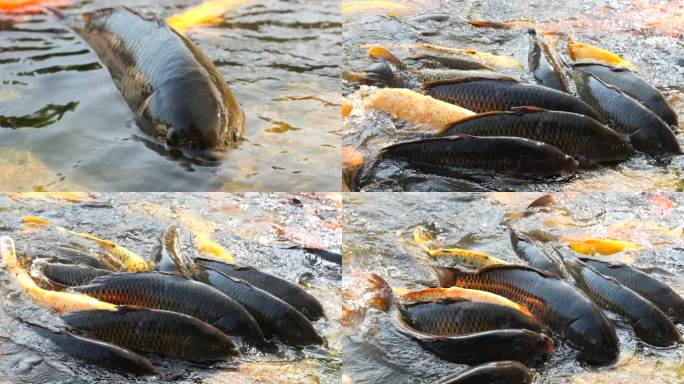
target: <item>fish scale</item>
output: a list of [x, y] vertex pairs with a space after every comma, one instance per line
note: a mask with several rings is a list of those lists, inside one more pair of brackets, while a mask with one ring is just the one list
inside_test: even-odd
[[581, 261], [575, 260], [566, 260], [566, 265], [580, 288], [600, 306], [621, 315], [627, 319], [634, 329], [637, 336], [646, 342], [655, 346], [666, 347], [677, 343], [681, 337], [674, 324], [654, 305], [635, 292], [609, 277], [602, 275]]
[[445, 300], [433, 302], [427, 302], [401, 306], [400, 309], [403, 319], [416, 330], [434, 335], [447, 336], [454, 336], [497, 329], [526, 329], [536, 332], [541, 332], [544, 328], [539, 322], [517, 310], [502, 305], [483, 302]]
[[381, 152], [382, 157], [401, 159], [413, 164], [469, 170], [493, 171], [514, 176], [537, 178], [556, 176], [567, 176], [577, 172], [578, 162], [557, 148], [547, 144], [523, 138], [494, 136], [488, 137], [481, 137], [466, 135], [430, 138], [403, 142], [384, 148]]
[[263, 341], [263, 334], [256, 321], [241, 304], [210, 286], [178, 276], [159, 272], [140, 272], [131, 273], [114, 274], [97, 278], [91, 281], [89, 285], [74, 287], [71, 290], [89, 295], [110, 303], [122, 305], [134, 305], [142, 307], [174, 311], [186, 314], [207, 322], [232, 336], [244, 336], [256, 342]]
[[673, 132], [664, 121], [638, 101], [613, 86], [607, 84], [591, 74], [574, 70], [573, 75], [580, 97], [595, 108], [610, 121], [610, 126], [617, 131], [628, 135], [634, 147], [638, 150], [650, 153], [670, 153], [679, 154], [683, 152]]
[[290, 344], [298, 345], [323, 344], [324, 340], [317, 332], [309, 320], [292, 306], [267, 292], [253, 286], [247, 282], [230, 277], [214, 269], [205, 266], [197, 278], [227, 295], [241, 304], [252, 314], [263, 330], [265, 335], [278, 337], [283, 341]]
[[614, 328], [602, 312], [585, 296], [573, 287], [549, 274], [544, 273], [530, 267], [510, 265], [498, 265], [483, 268], [472, 274], [455, 268], [443, 267], [433, 267], [441, 286], [456, 286], [467, 288], [484, 290], [495, 293], [527, 306], [537, 319], [555, 331], [563, 334], [580, 353], [580, 358], [592, 364], [604, 364], [614, 361], [619, 353], [618, 340]]
[[490, 79], [474, 78], [455, 81], [428, 83], [423, 86], [425, 93], [435, 98], [452, 103], [476, 112], [498, 111], [509, 110], [514, 107], [532, 106], [552, 110], [560, 110], [582, 114], [601, 122], [604, 118], [590, 106], [583, 101], [561, 91], [538, 85], [519, 83], [515, 81], [503, 79]]
[[536, 108], [524, 107], [516, 108], [512, 111], [488, 112], [465, 118], [450, 125], [441, 132], [439, 136], [445, 136], [457, 134], [465, 134], [477, 136], [509, 136], [522, 137], [543, 142], [554, 146], [577, 159], [583, 167], [588, 167], [600, 162], [618, 161], [627, 159], [633, 152], [631, 144], [620, 135], [609, 128], [586, 116], [570, 112], [552, 111]]
[[581, 258], [579, 259], [589, 265], [600, 273], [614, 278], [622, 284], [638, 293], [653, 303], [665, 313], [670, 316], [679, 323], [684, 323], [684, 299], [668, 286], [645, 273], [629, 266], [621, 264], [612, 264], [605, 262], [587, 258]]
[[138, 351], [155, 353], [163, 356], [167, 356], [202, 362], [223, 360], [231, 356], [239, 355], [233, 344], [227, 336], [216, 328], [193, 317], [170, 311], [156, 310], [134, 307], [120, 307], [115, 310], [92, 310], [73, 312], [63, 315], [62, 318], [67, 325], [90, 337], [110, 342]]

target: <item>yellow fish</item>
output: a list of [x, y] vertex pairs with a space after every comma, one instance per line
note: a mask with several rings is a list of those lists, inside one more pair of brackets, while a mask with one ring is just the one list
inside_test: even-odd
[[576, 252], [587, 255], [595, 254], [610, 255], [626, 250], [633, 250], [644, 249], [641, 245], [626, 241], [606, 239], [588, 239], [586, 240], [577, 241], [569, 240], [564, 240], [568, 246]]
[[485, 302], [502, 305], [515, 309], [531, 317], [534, 317], [526, 306], [516, 303], [506, 298], [490, 292], [478, 290], [455, 287], [447, 288], [428, 288], [416, 291], [412, 291], [401, 294], [400, 301], [412, 303], [436, 301], [452, 298], [463, 299], [471, 301]]
[[443, 249], [432, 249], [427, 252], [432, 257], [444, 256], [447, 255], [455, 257], [458, 263], [473, 268], [480, 268], [491, 265], [506, 264], [511, 264], [507, 262], [482, 252], [472, 251], [459, 248], [453, 248]]
[[146, 271], [154, 269], [154, 263], [145, 261], [144, 259], [125, 247], [118, 245], [108, 240], [103, 240], [89, 234], [72, 231], [41, 218], [30, 216], [26, 216], [22, 218], [22, 222], [45, 225], [49, 225], [57, 229], [58, 231], [63, 232], [96, 242], [101, 248], [117, 259], [130, 271]]
[[218, 23], [226, 12], [238, 6], [251, 2], [248, 0], [207, 0], [198, 5], [187, 9], [166, 19], [166, 23], [176, 31], [182, 32], [195, 25], [209, 25]]
[[437, 131], [442, 130], [450, 124], [469, 116], [476, 115], [473, 111], [424, 95], [408, 89], [388, 88], [383, 88], [377, 90], [368, 96], [366, 100], [366, 104], [371, 107], [386, 113], [395, 118]]
[[374, 0], [369, 0], [367, 1], [352, 1], [344, 2], [341, 6], [341, 11], [343, 14], [356, 13], [366, 13], [385, 14], [389, 16], [396, 16], [406, 14], [410, 12], [410, 8], [405, 5], [390, 1]]
[[104, 302], [83, 294], [51, 291], [40, 288], [29, 275], [27, 271], [20, 266], [17, 260], [14, 242], [10, 237], [4, 236], [0, 238], [0, 257], [3, 266], [7, 271], [10, 277], [32, 297], [36, 302], [50, 307], [57, 312], [65, 312], [96, 309], [115, 309], [116, 305]]
[[519, 61], [512, 57], [508, 56], [502, 56], [484, 52], [477, 51], [469, 48], [465, 49], [461, 48], [455, 48], [426, 43], [417, 43], [413, 44], [399, 45], [399, 48], [412, 49], [419, 49], [470, 58], [478, 62], [492, 67], [503, 68], [512, 68], [523, 69], [524, 65]]
[[574, 43], [569, 41], [567, 45], [567, 51], [570, 58], [575, 62], [596, 62], [617, 67], [623, 67], [635, 71], [637, 70], [636, 66], [632, 63], [622, 58], [618, 55], [609, 51], [586, 44], [582, 43]]

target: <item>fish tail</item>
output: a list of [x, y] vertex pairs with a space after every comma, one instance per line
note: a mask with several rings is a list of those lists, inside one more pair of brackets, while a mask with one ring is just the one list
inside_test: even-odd
[[458, 268], [454, 267], [432, 266], [433, 271], [435, 274], [441, 287], [450, 287], [456, 285], [457, 280], [468, 275], [468, 273]]
[[375, 63], [369, 67], [365, 72], [368, 84], [373, 85], [384, 86], [394, 88], [406, 88], [416, 90], [422, 88], [422, 84], [416, 80], [396, 72], [390, 63], [386, 61]]
[[374, 293], [374, 295], [367, 301], [371, 306], [382, 311], [387, 312], [390, 310], [394, 302], [394, 295], [391, 287], [383, 278], [376, 274], [372, 274], [368, 279]]
[[405, 67], [402, 61], [393, 54], [387, 49], [383, 47], [379, 46], [375, 46], [368, 49], [367, 53], [371, 61], [377, 62], [381, 62], [386, 61], [396, 66], [401, 69]]

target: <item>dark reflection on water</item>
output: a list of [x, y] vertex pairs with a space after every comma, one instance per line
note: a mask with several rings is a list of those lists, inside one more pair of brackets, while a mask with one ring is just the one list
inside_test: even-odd
[[20, 116], [0, 116], [0, 126], [8, 128], [41, 128], [49, 125], [61, 119], [65, 113], [72, 111], [77, 107], [78, 102], [71, 102], [64, 105], [49, 104], [37, 111], [28, 115]]
[[[314, 246], [339, 253], [341, 245], [339, 195], [287, 194], [99, 194], [79, 197], [80, 201], [71, 203], [50, 198], [0, 194], [0, 234], [14, 237], [20, 261], [41, 257], [69, 257], [53, 246], [74, 243], [90, 247], [89, 243], [51, 229], [32, 230], [20, 224], [23, 215], [37, 215], [69, 228], [113, 240], [151, 261], [160, 235], [173, 223], [206, 229], [211, 239], [231, 253], [239, 263], [252, 266], [298, 284], [322, 302], [327, 319], [315, 322], [314, 327], [328, 340], [328, 348], [312, 348], [297, 349], [281, 345], [276, 354], [265, 354], [249, 348], [243, 351], [243, 356], [233, 361], [206, 366], [152, 356], [151, 360], [166, 376], [166, 382], [193, 383], [282, 383], [339, 384], [341, 354], [339, 288], [341, 277], [341, 266], [302, 250], [302, 246]], [[0, 267], [0, 383], [9, 380], [13, 384], [64, 383], [105, 383], [162, 382], [157, 378], [128, 378], [104, 369], [73, 359], [17, 321], [18, 318], [50, 327], [63, 326], [57, 314], [33, 303]]]
[[[95, 55], [73, 30], [64, 27], [82, 13], [105, 7], [125, 5], [141, 12], [167, 17], [201, 2], [188, 0], [138, 1], [110, 0], [76, 2], [65, 10], [67, 21], [61, 20], [51, 13], [0, 15], [0, 115], [7, 119], [30, 115], [51, 105], [63, 105], [73, 101], [79, 103], [76, 109], [38, 130], [0, 129], [0, 142], [5, 153], [30, 155], [41, 171], [29, 172], [20, 180], [2, 182], [0, 189], [15, 190], [24, 188], [82, 190], [278, 190], [340, 190], [340, 173], [329, 170], [339, 168], [340, 138], [338, 69], [341, 25], [337, 1], [329, 0], [312, 2], [276, 0], [250, 1], [227, 12], [217, 25], [192, 28], [187, 34], [216, 64], [243, 108], [247, 118], [244, 140], [219, 166], [179, 165], [173, 155], [161, 156], [136, 140], [141, 135], [133, 121], [133, 115]], [[279, 131], [270, 121], [280, 121], [302, 130]], [[8, 155], [3, 161], [8, 162], [13, 158]]]
[[[618, 0], [566, 1], [538, 0], [506, 1], [497, 0], [477, 1], [426, 0], [399, 2], [408, 6], [409, 12], [388, 17], [388, 11], [349, 14], [344, 16], [342, 71], [361, 71], [370, 64], [363, 44], [381, 44], [389, 47], [420, 42], [459, 48], [469, 48], [498, 55], [511, 56], [524, 65], [525, 69], [503, 68], [498, 70], [533, 83], [535, 82], [527, 66], [530, 38], [524, 30], [497, 30], [473, 27], [465, 22], [469, 19], [500, 21], [517, 20], [531, 20], [542, 30], [560, 32], [561, 44], [551, 47], [565, 55], [565, 37], [571, 35], [575, 41], [588, 43], [617, 53], [641, 68], [640, 75], [661, 90], [680, 117], [680, 127], [684, 114], [684, 67], [681, 60], [684, 55], [681, 0]], [[389, 144], [416, 137], [418, 132], [408, 124], [393, 121], [386, 115], [375, 112], [362, 116], [354, 115], [345, 122], [344, 143], [358, 149], [367, 160], [367, 166], [363, 168], [357, 189], [372, 191], [406, 190], [411, 191], [445, 190], [460, 191], [509, 191], [576, 190], [580, 191], [683, 190], [684, 157], [663, 161], [639, 153], [626, 162], [581, 171], [577, 177], [566, 181], [533, 182], [488, 175], [463, 175], [455, 178], [436, 176], [411, 167], [406, 162], [390, 161], [375, 162], [378, 151]], [[394, 52], [402, 59], [418, 52], [396, 48]], [[342, 90], [346, 96], [355, 90], [346, 83]], [[684, 134], [678, 134], [680, 145], [684, 145]], [[671, 17], [670, 24], [657, 24]]]
[[[663, 196], [648, 194], [555, 194], [556, 205], [550, 212], [543, 208], [530, 215], [520, 216], [525, 207], [541, 194], [519, 194], [495, 193], [491, 194], [423, 193], [357, 193], [344, 195], [343, 304], [350, 315], [345, 320], [343, 347], [343, 371], [355, 384], [374, 383], [431, 383], [441, 377], [463, 370], [466, 366], [447, 362], [422, 349], [418, 344], [395, 330], [386, 314], [368, 308], [366, 301], [371, 295], [359, 287], [366, 287], [365, 277], [369, 273], [376, 273], [384, 277], [395, 288], [417, 289], [436, 283], [428, 264], [451, 264], [447, 258], [428, 262], [410, 239], [413, 228], [418, 225], [435, 224], [445, 244], [487, 253], [511, 262], [522, 263], [512, 250], [507, 225], [522, 231], [542, 229], [558, 235], [595, 233], [597, 237], [610, 237], [634, 241], [644, 246], [643, 250], [632, 253], [624, 252], [602, 258], [615, 262], [625, 262], [645, 269], [684, 296], [684, 240], [682, 236], [684, 207], [684, 194], [667, 194]], [[669, 349], [652, 348], [637, 342], [630, 326], [612, 314], [608, 314], [614, 321], [620, 341], [621, 353], [618, 362], [613, 365], [596, 369], [584, 367], [577, 363], [570, 348], [559, 344], [551, 358], [538, 369], [535, 384], [573, 383], [638, 384], [648, 382], [666, 384], [681, 383], [684, 376], [684, 347]]]

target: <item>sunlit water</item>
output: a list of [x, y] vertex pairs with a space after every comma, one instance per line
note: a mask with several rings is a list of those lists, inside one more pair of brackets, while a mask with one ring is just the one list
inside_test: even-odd
[[[0, 234], [14, 237], [20, 260], [58, 256], [59, 252], [52, 246], [73, 242], [88, 245], [53, 229], [21, 225], [21, 216], [36, 215], [72, 229], [115, 241], [149, 260], [162, 232], [173, 223], [205, 231], [210, 238], [230, 252], [239, 263], [252, 266], [293, 282], [298, 282], [322, 303], [327, 319], [315, 322], [315, 327], [328, 341], [328, 348], [310, 347], [299, 349], [281, 345], [277, 354], [265, 354], [252, 349], [244, 352], [243, 356], [233, 361], [207, 366], [197, 365], [175, 360], [152, 357], [152, 362], [162, 370], [170, 382], [193, 383], [338, 383], [340, 374], [341, 336], [339, 295], [341, 274], [340, 265], [291, 247], [304, 245], [339, 252], [341, 242], [340, 195], [240, 194], [96, 194], [74, 203], [34, 196], [0, 195]], [[80, 383], [107, 382], [128, 383], [136, 380], [73, 359], [17, 321], [18, 318], [53, 327], [61, 327], [58, 315], [48, 309], [34, 304], [19, 287], [12, 283], [5, 271], [0, 269], [0, 377], [3, 383], [33, 383], [58, 382]], [[159, 382], [158, 378], [140, 378], [139, 381]]]
[[[358, 71], [368, 67], [369, 62], [364, 44], [378, 44], [389, 46], [423, 42], [458, 48], [470, 48], [499, 55], [512, 56], [524, 65], [523, 69], [501, 69], [501, 71], [535, 83], [527, 65], [530, 37], [523, 30], [497, 30], [472, 27], [465, 21], [471, 19], [498, 21], [521, 20], [533, 21], [540, 30], [558, 32], [561, 44], [550, 46], [565, 58], [565, 37], [571, 35], [576, 41], [591, 44], [617, 53], [640, 68], [639, 74], [661, 91], [680, 117], [680, 131], [684, 116], [684, 10], [679, 0], [615, 0], [569, 1], [533, 0], [509, 1], [502, 0], [466, 1], [415, 0], [398, 2], [403, 8], [387, 8], [344, 14], [342, 71]], [[344, 144], [358, 149], [366, 159], [366, 165], [360, 170], [354, 189], [373, 191], [405, 190], [412, 191], [490, 191], [494, 190], [513, 191], [557, 190], [589, 191], [680, 190], [684, 188], [681, 175], [684, 168], [684, 155], [663, 162], [643, 154], [638, 154], [625, 162], [583, 170], [573, 179], [564, 181], [534, 182], [503, 177], [468, 175], [452, 178], [427, 174], [398, 161], [383, 161], [378, 164], [376, 156], [381, 148], [396, 142], [416, 137], [418, 132], [409, 124], [398, 122], [379, 111], [360, 115], [351, 114], [344, 127]], [[396, 55], [403, 59], [413, 53], [407, 50], [395, 49]], [[344, 92], [347, 96], [355, 91], [353, 86], [345, 83]], [[679, 143], [684, 146], [684, 135], [679, 133]]]
[[[338, 67], [341, 25], [337, 1], [246, 0], [242, 4], [226, 12], [217, 25], [192, 27], [186, 33], [216, 65], [246, 113], [245, 140], [218, 166], [200, 166], [181, 159], [175, 160], [146, 146], [141, 140], [131, 112], [97, 57], [65, 21], [48, 12], [28, 15], [0, 15], [0, 171], [0, 190], [204, 191], [334, 191], [340, 189], [339, 159], [340, 148], [339, 91]], [[192, 0], [134, 1], [113, 0], [101, 1], [74, 1], [63, 13], [76, 20], [81, 13], [107, 7], [126, 5], [139, 12], [168, 17], [201, 2]]]
[[[507, 224], [520, 231], [541, 229], [557, 235], [590, 235], [631, 241], [646, 247], [638, 252], [624, 252], [600, 258], [645, 268], [680, 294], [684, 294], [684, 240], [683, 233], [684, 195], [620, 194], [555, 194], [556, 204], [551, 211], [521, 215], [527, 205], [542, 194], [465, 194], [445, 193], [437, 194], [415, 193], [394, 194], [384, 193], [362, 194], [346, 194], [344, 199], [343, 302], [345, 316], [343, 346], [343, 373], [354, 383], [431, 383], [446, 375], [464, 370], [466, 366], [447, 362], [422, 349], [420, 345], [395, 330], [387, 314], [368, 308], [367, 300], [373, 295], [365, 281], [370, 272], [384, 277], [394, 288], [416, 289], [437, 283], [428, 266], [432, 263], [450, 265], [448, 258], [428, 261], [410, 239], [413, 227], [435, 223], [444, 245], [452, 245], [483, 252], [511, 262], [522, 263], [511, 248]], [[573, 383], [637, 384], [642, 383], [674, 384], [684, 382], [684, 347], [669, 349], [652, 348], [637, 341], [630, 326], [617, 316], [607, 313], [615, 325], [620, 341], [620, 357], [614, 365], [597, 368], [585, 367], [577, 363], [571, 350], [555, 337], [557, 348], [549, 360], [536, 370], [535, 384]]]

